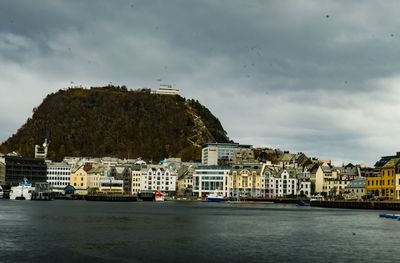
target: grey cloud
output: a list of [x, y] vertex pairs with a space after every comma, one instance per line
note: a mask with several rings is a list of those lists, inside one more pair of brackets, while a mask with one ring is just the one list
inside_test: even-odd
[[[374, 162], [380, 154], [389, 154], [396, 150], [391, 138], [400, 128], [393, 119], [399, 116], [400, 109], [396, 102], [400, 63], [398, 58], [400, 37], [397, 1], [378, 2], [374, 1], [248, 1], [49, 1], [37, 1], [7, 0], [0, 3], [0, 92], [9, 95], [0, 97], [0, 140], [4, 140], [30, 116], [31, 110], [49, 93], [72, 84], [90, 86], [112, 83], [126, 85], [131, 88], [156, 87], [160, 82], [175, 83], [184, 96], [197, 98], [216, 114], [233, 139], [245, 143], [291, 149], [338, 160]], [[22, 102], [19, 106], [9, 101]]]

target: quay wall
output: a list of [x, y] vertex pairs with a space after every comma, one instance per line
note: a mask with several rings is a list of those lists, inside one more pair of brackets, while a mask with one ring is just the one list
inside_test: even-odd
[[400, 210], [400, 202], [390, 201], [311, 201], [311, 206], [319, 207], [334, 208], [338, 208], [359, 209], [366, 209], [387, 210]]

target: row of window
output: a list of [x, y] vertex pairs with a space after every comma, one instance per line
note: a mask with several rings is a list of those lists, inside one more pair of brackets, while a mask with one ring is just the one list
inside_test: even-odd
[[68, 181], [71, 179], [68, 177], [47, 177], [47, 181], [52, 181], [50, 180], [55, 181], [53, 180], [62, 181]]
[[70, 175], [70, 172], [53, 171], [49, 171], [48, 170], [47, 175]]

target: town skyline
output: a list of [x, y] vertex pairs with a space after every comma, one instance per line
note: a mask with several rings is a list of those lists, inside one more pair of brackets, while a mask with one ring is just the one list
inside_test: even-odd
[[334, 1], [321, 2], [317, 1], [298, 2], [278, 1], [245, 3], [202, 1], [183, 4], [179, 1], [161, 2], [121, 1], [117, 3], [101, 1], [93, 5], [89, 2], [73, 3], [66, 1], [41, 1], [42, 4], [19, 1], [3, 1], [0, 5], [0, 69], [0, 90], [3, 95], [0, 99], [0, 141], [4, 141], [22, 126], [46, 95], [69, 86], [100, 86], [112, 83], [134, 89], [146, 87], [154, 89], [162, 83], [172, 84], [179, 89], [184, 97], [199, 100], [220, 120], [229, 137], [236, 142], [262, 147], [278, 148], [331, 160], [338, 164], [345, 162], [373, 164], [381, 156], [395, 153], [399, 148], [393, 141], [400, 127], [394, 120], [400, 115], [400, 107], [396, 101], [399, 79], [397, 54], [399, 54], [399, 20], [396, 15], [400, 5], [395, 1], [387, 1], [383, 4], [371, 1], [338, 3]]

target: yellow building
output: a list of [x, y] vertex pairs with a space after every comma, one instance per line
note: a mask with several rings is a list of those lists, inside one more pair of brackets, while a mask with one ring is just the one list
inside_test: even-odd
[[395, 183], [396, 175], [397, 168], [400, 162], [400, 158], [392, 158], [385, 164], [380, 168], [380, 174], [375, 177], [367, 177], [366, 184], [366, 194], [373, 195], [378, 197], [385, 198], [390, 200], [394, 200], [396, 198], [395, 193], [396, 189], [400, 190], [400, 182], [398, 188]]
[[81, 166], [77, 168], [73, 170], [72, 170], [70, 178], [70, 183], [75, 189], [75, 194], [77, 194], [86, 195], [88, 192], [88, 176], [86, 171], [84, 168], [84, 166]]
[[131, 173], [131, 192], [130, 194], [134, 195], [138, 195], [138, 194], [140, 191], [141, 187], [140, 182], [141, 175], [141, 171], [140, 169], [138, 170], [132, 170]]
[[233, 164], [228, 179], [229, 194], [231, 197], [248, 198], [254, 198], [261, 197], [265, 194], [265, 190], [264, 184], [261, 177], [262, 164], [255, 163], [253, 164]]

